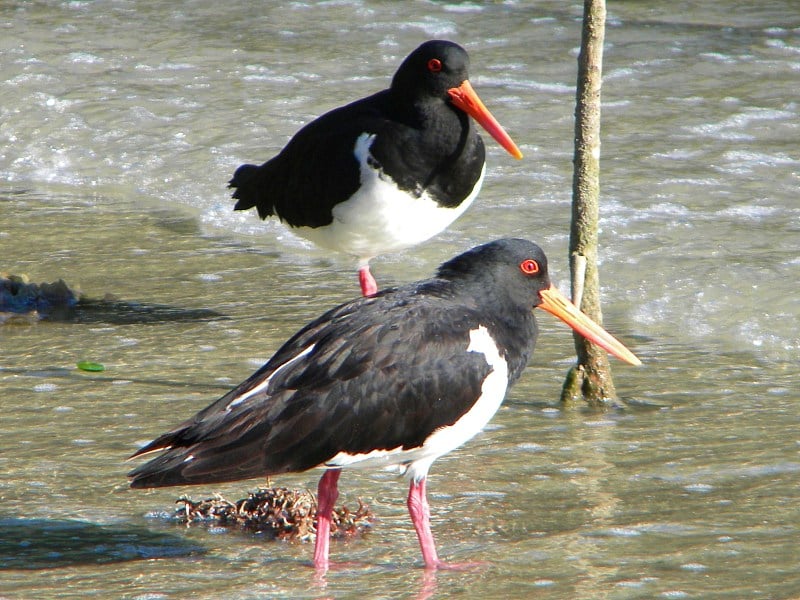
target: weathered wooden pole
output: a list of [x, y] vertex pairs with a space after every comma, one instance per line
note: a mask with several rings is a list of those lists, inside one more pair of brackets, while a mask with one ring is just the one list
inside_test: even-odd
[[[606, 13], [605, 0], [584, 0], [584, 10], [581, 45], [578, 61], [575, 132], [572, 219], [570, 237], [571, 290], [573, 302], [598, 323], [602, 323], [597, 264], [598, 233], [602, 60]], [[592, 405], [601, 406], [617, 399], [606, 352], [578, 334], [574, 334], [577, 363], [569, 372], [563, 387], [561, 399], [562, 403], [572, 403], [581, 398]]]

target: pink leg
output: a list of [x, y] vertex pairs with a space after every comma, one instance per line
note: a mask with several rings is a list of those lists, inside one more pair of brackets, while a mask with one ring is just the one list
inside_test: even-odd
[[426, 570], [443, 569], [468, 570], [485, 567], [485, 563], [446, 563], [439, 560], [430, 526], [430, 512], [426, 494], [426, 479], [424, 478], [417, 482], [412, 479], [410, 486], [407, 504], [411, 518], [418, 536]]
[[426, 496], [426, 479], [424, 478], [417, 482], [412, 479], [410, 486], [407, 503], [408, 508], [411, 519], [417, 533], [426, 569], [434, 569], [442, 565], [439, 560], [430, 526], [430, 511]]
[[367, 297], [373, 295], [378, 292], [377, 284], [371, 273], [368, 264], [359, 269], [359, 280], [363, 296]]
[[338, 491], [337, 484], [341, 471], [340, 469], [327, 469], [321, 478], [318, 485], [318, 498], [317, 517], [316, 538], [314, 556], [314, 566], [319, 570], [327, 570], [329, 565], [329, 553], [330, 531], [333, 507], [338, 497]]

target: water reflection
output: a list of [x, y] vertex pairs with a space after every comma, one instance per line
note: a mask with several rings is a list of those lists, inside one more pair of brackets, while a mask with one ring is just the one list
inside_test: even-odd
[[[404, 577], [405, 592], [416, 600], [428, 600], [436, 595], [439, 588], [439, 570], [420, 568], [409, 580]], [[329, 578], [330, 571], [334, 571], [337, 577], [344, 576], [355, 576], [362, 575], [368, 571], [376, 571], [375, 566], [364, 565], [362, 569], [354, 569], [346, 564], [339, 564], [333, 563], [329, 569], [316, 569], [312, 579], [312, 587], [322, 592], [328, 591], [330, 585]], [[461, 578], [468, 578], [471, 571], [476, 573], [476, 569], [460, 571]], [[380, 568], [381, 571], [397, 572], [397, 568]]]

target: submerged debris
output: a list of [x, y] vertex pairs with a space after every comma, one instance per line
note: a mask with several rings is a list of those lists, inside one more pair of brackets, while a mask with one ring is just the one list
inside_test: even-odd
[[[196, 501], [185, 495], [178, 498], [175, 516], [179, 522], [188, 526], [198, 523], [224, 527], [237, 527], [244, 531], [266, 535], [271, 539], [308, 541], [316, 534], [316, 499], [311, 492], [283, 488], [261, 488], [235, 503], [229, 501], [217, 494], [212, 498]], [[361, 535], [371, 524], [374, 518], [370, 508], [359, 499], [357, 508], [354, 512], [343, 506], [334, 508], [331, 529], [331, 538], [351, 538]]]
[[79, 293], [73, 290], [61, 279], [52, 283], [31, 283], [26, 275], [16, 275], [4, 273], [0, 273], [0, 323], [5, 312], [7, 319], [10, 314], [39, 316], [61, 311], [69, 311], [77, 305], [79, 300]]

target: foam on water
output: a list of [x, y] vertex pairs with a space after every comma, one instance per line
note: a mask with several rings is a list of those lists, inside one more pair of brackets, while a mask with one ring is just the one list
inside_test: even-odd
[[[796, 204], [798, 156], [792, 140], [797, 138], [798, 108], [793, 93], [776, 102], [750, 90], [768, 86], [794, 90], [791, 83], [750, 69], [754, 60], [775, 61], [751, 48], [696, 47], [668, 32], [650, 31], [648, 35], [664, 35], [672, 51], [659, 55], [642, 54], [640, 45], [612, 46], [604, 90], [607, 139], [603, 145], [602, 265], [608, 298], [624, 299], [605, 311], [631, 330], [666, 343], [675, 336], [720, 349], [745, 349], [763, 357], [789, 359], [800, 345], [798, 316], [790, 295], [772, 292], [797, 277], [798, 258], [787, 239], [800, 217]], [[454, 19], [491, 10], [480, 4], [447, 4], [437, 16], [371, 23], [365, 33], [377, 49], [369, 59], [356, 51], [335, 60], [313, 47], [304, 49], [300, 26], [311, 6], [295, 2], [282, 17], [279, 48], [194, 44], [184, 49], [180, 28], [194, 25], [182, 19], [153, 25], [134, 40], [126, 20], [105, 19], [102, 35], [86, 40], [77, 22], [56, 27], [53, 39], [15, 46], [5, 51], [0, 88], [18, 99], [0, 107], [0, 177], [14, 188], [44, 183], [96, 189], [112, 198], [135, 194], [157, 203], [192, 206], [206, 230], [251, 236], [252, 242], [306, 252], [311, 247], [275, 221], [261, 222], [254, 214], [233, 212], [226, 183], [238, 163], [263, 161], [274, 155], [300, 126], [332, 107], [385, 86], [401, 58], [423, 37], [457, 37], [461, 32]], [[480, 199], [448, 235], [473, 240], [528, 232], [559, 250], [565, 243], [570, 179], [573, 78], [562, 66], [568, 55], [532, 61], [530, 51], [514, 45], [503, 31], [495, 31], [473, 50], [473, 83], [488, 105], [525, 150], [526, 160], [513, 164], [487, 139], [489, 171]], [[792, 53], [795, 33], [787, 28], [764, 27], [764, 49]], [[548, 15], [530, 16], [529, 25], [550, 30], [561, 22]], [[83, 19], [100, 19], [85, 5], [70, 3], [69, 10]], [[716, 72], [729, 78], [723, 90], [706, 74]], [[742, 287], [740, 265], [758, 287]], [[664, 74], [684, 72], [692, 78], [675, 81]], [[734, 260], [730, 240], [740, 245]]]

